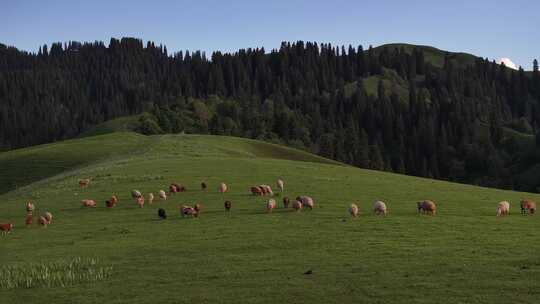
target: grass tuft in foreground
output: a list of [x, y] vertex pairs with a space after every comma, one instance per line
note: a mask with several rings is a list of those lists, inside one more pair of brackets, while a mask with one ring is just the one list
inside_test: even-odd
[[51, 262], [12, 266], [5, 266], [0, 269], [0, 289], [28, 288], [45, 287], [64, 287], [85, 282], [91, 282], [104, 280], [110, 277], [112, 273], [112, 266], [101, 266], [98, 259], [92, 258], [87, 258], [77, 257], [70, 260], [63, 260]]

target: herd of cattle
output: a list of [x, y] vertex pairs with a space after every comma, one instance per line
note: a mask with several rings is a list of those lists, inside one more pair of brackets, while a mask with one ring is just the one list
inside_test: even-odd
[[[308, 196], [297, 196], [292, 205], [292, 209], [298, 212], [305, 208], [312, 210], [315, 205], [314, 200]], [[132, 198], [140, 208], [144, 208], [145, 202], [152, 204], [154, 200], [154, 193], [148, 193], [145, 200], [144, 195], [138, 190], [132, 190], [131, 193]], [[180, 207], [180, 213], [182, 217], [198, 217], [203, 208], [202, 204], [198, 203], [193, 206], [184, 205]], [[430, 200], [425, 200], [417, 203], [417, 212], [424, 214], [435, 215], [437, 210], [436, 203]], [[253, 186], [249, 189], [254, 196], [275, 196], [271, 186], [263, 184], [263, 185]], [[160, 200], [167, 200], [168, 195], [172, 194], [186, 191], [186, 187], [180, 184], [175, 183], [171, 183], [169, 187], [169, 192], [168, 194], [163, 190], [159, 190], [158, 195]], [[522, 214], [535, 214], [536, 208], [536, 202], [529, 200], [521, 200], [520, 205]], [[26, 216], [25, 223], [27, 227], [33, 224], [35, 205], [31, 202], [27, 202], [26, 207]], [[38, 217], [37, 224], [45, 228], [52, 223], [53, 216], [50, 212], [46, 212]], [[376, 201], [373, 206], [373, 210], [376, 215], [381, 215], [386, 216], [388, 212], [386, 203], [382, 201]], [[503, 201], [497, 204], [496, 216], [503, 216], [508, 215], [510, 210], [510, 205], [508, 201]], [[266, 212], [271, 213], [273, 209], [277, 208], [277, 201], [273, 198], [269, 198], [266, 204]], [[105, 201], [106, 208], [112, 208], [118, 204], [119, 200], [116, 195], [112, 195], [110, 199]], [[12, 223], [0, 223], [0, 230], [5, 234], [11, 232], [14, 226]], [[357, 217], [359, 214], [359, 207], [354, 203], [349, 206], [348, 211], [352, 217]], [[82, 207], [97, 207], [97, 203], [93, 200], [84, 198], [81, 202]], [[89, 186], [91, 179], [82, 179], [78, 181], [80, 187], [85, 188]], [[229, 189], [225, 183], [221, 183], [217, 190], [224, 195]], [[158, 208], [158, 217], [162, 219], [167, 219], [167, 214], [163, 208]], [[284, 180], [278, 179], [276, 185], [282, 194], [284, 190]], [[284, 208], [289, 208], [291, 201], [288, 197], [283, 197], [282, 201]], [[230, 211], [232, 207], [232, 202], [228, 200], [224, 201], [224, 207], [226, 211]], [[207, 187], [207, 183], [201, 182], [201, 190], [206, 191]]]

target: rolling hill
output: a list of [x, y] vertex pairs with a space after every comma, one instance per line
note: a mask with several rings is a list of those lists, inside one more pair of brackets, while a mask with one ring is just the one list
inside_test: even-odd
[[411, 54], [415, 48], [420, 49], [424, 54], [426, 62], [431, 64], [436, 67], [443, 69], [446, 55], [457, 67], [465, 67], [469, 65], [473, 65], [474, 63], [479, 57], [471, 54], [460, 52], [453, 52], [442, 50], [432, 46], [420, 45], [409, 44], [405, 43], [392, 43], [379, 46], [373, 49], [376, 55], [385, 49], [392, 51], [396, 49], [402, 49], [407, 53]]
[[[15, 231], [0, 237], [0, 297], [3, 303], [41, 303], [45, 299], [54, 299], [54, 303], [247, 303], [340, 303], [347, 302], [382, 303], [535, 303], [540, 296], [538, 285], [540, 266], [537, 217], [519, 215], [519, 200], [526, 197], [538, 200], [540, 195], [491, 189], [355, 168], [297, 150], [257, 141], [230, 137], [193, 135], [170, 135], [146, 136], [124, 132], [89, 137], [0, 153], [3, 171], [0, 186], [7, 192], [0, 195], [0, 222], [14, 222]], [[315, 198], [315, 210], [296, 213], [280, 207], [271, 214], [264, 213], [265, 198], [249, 195], [249, 186], [264, 183], [273, 185], [278, 177], [285, 179], [285, 191], [275, 199], [306, 194]], [[171, 182], [183, 183], [188, 190], [140, 209], [130, 198], [130, 191], [135, 188], [145, 193], [166, 189]], [[49, 228], [24, 227], [25, 203], [28, 199], [35, 202], [38, 215], [49, 210], [55, 216]], [[35, 278], [37, 265], [56, 270], [41, 285], [33, 288], [7, 287], [22, 276]], [[417, 215], [415, 201], [433, 198], [439, 205], [436, 217]], [[203, 203], [204, 209], [199, 218], [182, 218], [179, 214], [179, 205]], [[512, 203], [511, 215], [505, 218], [495, 218], [495, 205], [503, 199]], [[388, 217], [373, 216], [371, 205], [377, 199], [385, 200], [390, 210]], [[96, 280], [77, 277], [78, 272], [93, 271], [97, 267], [107, 273]], [[347, 215], [347, 207], [352, 201], [358, 203], [362, 215], [354, 220]], [[114, 192], [120, 197], [119, 206], [106, 210], [104, 203]], [[98, 208], [81, 209], [79, 201], [85, 198], [97, 200]], [[62, 288], [54, 277], [71, 275], [78, 279]], [[80, 189], [76, 181], [81, 178], [93, 178], [89, 188]], [[217, 184], [225, 181], [231, 189], [227, 194], [217, 193]], [[70, 268], [62, 265], [88, 259], [88, 266]], [[170, 217], [166, 220], [157, 220], [157, 208], [164, 208]], [[233, 208], [229, 214], [223, 210], [223, 200], [232, 200]], [[205, 192], [200, 190], [201, 180], [210, 186]], [[12, 180], [17, 180], [17, 189], [13, 189]]]

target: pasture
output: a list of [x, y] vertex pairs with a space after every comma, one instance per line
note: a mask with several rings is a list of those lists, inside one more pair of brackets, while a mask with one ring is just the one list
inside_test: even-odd
[[[44, 299], [53, 303], [462, 303], [537, 303], [540, 299], [540, 217], [520, 215], [519, 200], [523, 198], [540, 199], [539, 195], [484, 188], [354, 168], [300, 151], [255, 141], [228, 137], [185, 135], [143, 136], [130, 133], [115, 133], [0, 153], [2, 168], [0, 189], [11, 190], [0, 195], [0, 223], [11, 222], [15, 224], [14, 232], [0, 237], [0, 273], [10, 270], [14, 275], [0, 277], [0, 303], [43, 303]], [[285, 181], [285, 192], [277, 196], [278, 206], [270, 215], [264, 212], [267, 198], [250, 195], [249, 186], [269, 183], [277, 193], [275, 182], [279, 177]], [[49, 210], [55, 216], [49, 228], [24, 227], [25, 202], [34, 201], [37, 215]], [[21, 276], [38, 276], [40, 265], [50, 266], [58, 280], [28, 288], [7, 282]], [[282, 196], [294, 197], [307, 194], [315, 199], [315, 209], [296, 213], [282, 207]], [[156, 196], [154, 204], [139, 208], [129, 195], [133, 188]], [[424, 199], [434, 200], [438, 205], [437, 216], [417, 215], [416, 202]], [[179, 210], [180, 205], [202, 203], [204, 209], [198, 218], [181, 218]], [[156, 198], [160, 189], [167, 190], [171, 181], [183, 184], [188, 191], [170, 195], [166, 202]], [[386, 202], [390, 213], [385, 217], [373, 215], [372, 206], [377, 199]], [[495, 217], [497, 202], [507, 199], [511, 204], [510, 216]], [[360, 207], [360, 217], [352, 219], [346, 210], [353, 201]], [[104, 203], [114, 193], [121, 199], [116, 207], [107, 210]], [[98, 208], [81, 208], [80, 199], [94, 199]], [[82, 178], [93, 178], [88, 188], [80, 188], [77, 181]], [[31, 184], [13, 190], [11, 178]], [[167, 210], [168, 220], [160, 220], [157, 215], [158, 207]], [[219, 193], [217, 187], [222, 182], [227, 183], [230, 192]], [[44, 154], [37, 171], [28, 165]], [[232, 211], [224, 212], [224, 200], [232, 201]], [[203, 180], [209, 185], [205, 192], [199, 188]], [[87, 261], [74, 267], [68, 266], [74, 261]], [[76, 276], [69, 280], [69, 270]]]

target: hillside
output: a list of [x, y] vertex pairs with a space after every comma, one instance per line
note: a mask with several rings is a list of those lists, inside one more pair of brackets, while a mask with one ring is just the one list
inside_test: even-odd
[[117, 132], [129, 132], [136, 131], [139, 126], [138, 121], [141, 115], [133, 115], [131, 116], [126, 116], [113, 119], [97, 124], [91, 127], [87, 130], [80, 134], [79, 137], [86, 137], [91, 136], [102, 135]]
[[[73, 170], [104, 161], [121, 160], [159, 151], [168, 154], [186, 156], [198, 156], [200, 152], [207, 156], [254, 157], [282, 159], [337, 164], [336, 162], [298, 150], [279, 146], [263, 142], [222, 137], [218, 140], [205, 141], [205, 138], [214, 138], [210, 136], [202, 137], [188, 135], [178, 136], [173, 135], [152, 137], [130, 132], [114, 132], [103, 135], [96, 135], [81, 139], [69, 140], [57, 143], [37, 146], [0, 153], [0, 167], [4, 168], [0, 174], [0, 194], [37, 181], [63, 173], [70, 174]], [[196, 151], [199, 145], [203, 151]]]
[[[0, 195], [0, 222], [12, 221], [16, 226], [13, 233], [0, 237], [0, 298], [6, 303], [42, 303], [44, 299], [54, 299], [54, 303], [148, 303], [165, 302], [188, 303], [338, 303], [351, 302], [376, 303], [535, 303], [540, 295], [537, 282], [540, 275], [539, 243], [536, 232], [540, 227], [537, 217], [519, 215], [519, 200], [525, 197], [538, 200], [540, 195], [483, 188], [345, 166], [301, 151], [255, 141], [231, 137], [192, 135], [167, 135], [145, 136], [129, 133], [113, 133], [0, 153], [0, 159], [11, 165], [2, 182], [15, 178], [34, 183]], [[47, 266], [62, 265], [76, 258], [96, 260], [88, 266], [109, 269], [101, 281], [89, 282], [81, 279], [65, 287], [55, 286], [30, 288], [5, 288], [6, 280], [18, 275], [36, 276], [29, 270], [35, 264]], [[285, 193], [277, 197], [279, 208], [269, 215], [264, 212], [264, 198], [249, 195], [249, 186], [264, 183], [273, 185], [278, 177], [285, 180]], [[145, 193], [166, 189], [171, 182], [183, 183], [188, 190], [140, 209], [130, 198], [130, 191], [135, 188]], [[33, 199], [39, 215], [47, 210], [55, 215], [49, 228], [24, 228], [24, 203]], [[296, 213], [282, 208], [281, 196], [295, 197], [302, 194], [312, 195], [316, 203], [315, 210]], [[417, 215], [415, 201], [432, 198], [439, 204], [436, 217]], [[201, 202], [204, 208], [199, 219], [180, 218], [179, 205]], [[384, 200], [389, 208], [389, 216], [379, 218], [371, 213], [371, 204], [378, 199]], [[495, 218], [495, 205], [503, 199], [512, 203], [511, 215], [505, 218]], [[351, 219], [346, 212], [350, 202], [357, 202], [361, 212], [360, 218]], [[104, 203], [114, 192], [120, 197], [119, 206], [106, 210]], [[90, 197], [98, 202], [97, 209], [82, 209], [79, 200]], [[23, 179], [23, 172], [32, 172], [33, 163], [43, 165], [31, 179]], [[81, 178], [94, 178], [89, 188], [80, 189], [76, 181]], [[217, 193], [217, 185], [224, 181], [230, 186], [230, 193]], [[166, 220], [157, 220], [157, 208], [164, 208], [170, 217]], [[234, 206], [229, 214], [223, 211], [223, 200], [231, 200]], [[208, 191], [200, 191], [201, 180], [209, 184]], [[48, 163], [59, 164], [49, 172]]]
[[529, 151], [517, 151], [505, 137], [505, 130], [510, 129], [530, 136], [540, 132], [540, 74], [512, 70], [470, 54], [444, 51], [433, 47], [397, 43], [366, 49], [361, 45], [347, 47], [315, 42], [285, 42], [270, 51], [260, 48], [240, 49], [231, 53], [214, 52], [210, 55], [199, 51], [168, 53], [166, 47], [134, 38], [111, 39], [107, 46], [104, 42], [81, 43], [73, 41], [45, 46], [35, 55], [9, 47], [0, 46], [0, 119], [0, 151], [118, 131], [137, 131], [143, 134], [211, 134], [257, 139], [289, 146], [358, 167], [506, 189], [533, 191], [540, 189], [540, 181], [520, 171], [540, 163], [535, 147]]
[[445, 57], [448, 56], [448, 59], [457, 66], [463, 68], [475, 64], [475, 61], [479, 59], [479, 57], [471, 54], [459, 52], [451, 52], [439, 49], [433, 46], [417, 45], [402, 43], [392, 43], [379, 46], [373, 49], [377, 55], [378, 54], [386, 49], [390, 51], [394, 51], [396, 49], [402, 49], [409, 54], [413, 53], [414, 49], [420, 49], [424, 54], [426, 62], [431, 64], [436, 67], [443, 68], [445, 61]]

